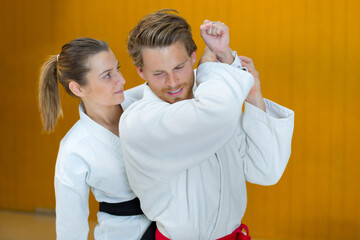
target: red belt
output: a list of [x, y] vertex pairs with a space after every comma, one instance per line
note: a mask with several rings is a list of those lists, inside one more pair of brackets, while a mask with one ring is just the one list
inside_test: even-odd
[[[217, 240], [251, 240], [251, 238], [249, 235], [249, 231], [248, 227], [244, 224], [241, 224], [235, 231], [230, 234], [219, 239]], [[156, 240], [171, 240], [162, 234], [161, 234], [159, 230], [157, 228], [156, 232], [155, 237]], [[246, 234], [242, 231], [245, 230], [246, 232]]]

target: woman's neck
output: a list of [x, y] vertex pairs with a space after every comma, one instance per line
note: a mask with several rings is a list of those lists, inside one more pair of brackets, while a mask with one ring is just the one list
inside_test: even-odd
[[94, 106], [90, 104], [85, 104], [87, 103], [83, 102], [85, 113], [93, 120], [110, 131], [117, 136], [119, 136], [119, 122], [121, 115], [123, 112], [121, 105], [107, 106]]

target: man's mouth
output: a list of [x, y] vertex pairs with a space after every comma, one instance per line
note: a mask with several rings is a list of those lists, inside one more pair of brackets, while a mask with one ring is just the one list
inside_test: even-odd
[[182, 92], [184, 88], [182, 86], [182, 88], [172, 91], [168, 91], [167, 93], [171, 96], [179, 96]]

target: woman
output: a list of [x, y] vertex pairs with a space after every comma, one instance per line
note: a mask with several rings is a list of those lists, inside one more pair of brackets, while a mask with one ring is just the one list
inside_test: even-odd
[[124, 102], [124, 88], [125, 81], [119, 70], [119, 63], [106, 42], [90, 38], [78, 38], [64, 45], [60, 54], [49, 58], [42, 67], [39, 83], [39, 104], [44, 130], [48, 132], [52, 132], [58, 118], [62, 113], [58, 88], [58, 80], [70, 95], [77, 97], [81, 100], [79, 108], [80, 118], [61, 141], [55, 171], [56, 217], [56, 225], [57, 239], [88, 239], [88, 219], [89, 209], [88, 200], [90, 187], [101, 208], [97, 214], [98, 222], [94, 232], [95, 239], [145, 239], [144, 233], [147, 229], [151, 240], [153, 233], [153, 223], [149, 228], [150, 222], [141, 211], [139, 201], [131, 190], [127, 179], [120, 149], [120, 142], [118, 130], [118, 123], [123, 110], [135, 100], [141, 90], [131, 90], [128, 100]]

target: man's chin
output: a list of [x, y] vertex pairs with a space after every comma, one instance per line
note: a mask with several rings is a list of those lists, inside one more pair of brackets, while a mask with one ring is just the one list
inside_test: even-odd
[[191, 94], [182, 93], [181, 95], [175, 97], [169, 96], [168, 96], [166, 92], [162, 97], [159, 97], [164, 101], [171, 104], [181, 101], [189, 99], [192, 99], [193, 97], [192, 91]]
[[172, 104], [183, 100], [184, 99], [177, 98], [173, 98], [175, 99], [166, 99], [166, 102]]
[[189, 96], [187, 97], [181, 96], [176, 97], [167, 99], [167, 102], [172, 104], [173, 103], [180, 102], [180, 101], [192, 99], [194, 97]]
[[185, 98], [177, 97], [175, 98], [161, 98], [162, 100], [170, 104], [172, 104], [180, 101], [185, 100]]

